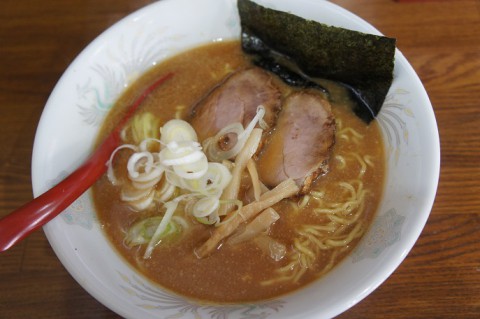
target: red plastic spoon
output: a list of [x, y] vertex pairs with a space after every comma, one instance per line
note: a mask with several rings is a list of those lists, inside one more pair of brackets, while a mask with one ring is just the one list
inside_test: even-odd
[[151, 85], [130, 105], [122, 119], [104, 141], [87, 160], [84, 164], [77, 169], [61, 182], [54, 187], [25, 205], [14, 211], [0, 220], [0, 252], [5, 251], [23, 239], [31, 233], [51, 220], [63, 211], [88, 189], [99, 178], [104, 174], [107, 168], [106, 164], [115, 148], [119, 146], [120, 142], [120, 131], [124, 126], [147, 96], [156, 88], [172, 77], [173, 73], [169, 73], [156, 81]]

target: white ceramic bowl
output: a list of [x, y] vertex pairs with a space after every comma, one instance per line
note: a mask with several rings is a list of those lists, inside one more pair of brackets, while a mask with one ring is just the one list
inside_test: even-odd
[[[393, 84], [378, 119], [381, 124], [388, 156], [388, 173], [384, 196], [372, 226], [352, 254], [324, 278], [294, 294], [260, 304], [216, 307], [200, 305], [168, 293], [151, 283], [128, 266], [107, 241], [97, 222], [88, 192], [58, 217], [43, 228], [58, 257], [69, 272], [90, 294], [112, 310], [127, 318], [326, 318], [335, 316], [356, 304], [382, 283], [405, 258], [420, 234], [429, 215], [435, 196], [439, 174], [439, 138], [433, 110], [423, 86], [416, 74], [402, 54], [397, 49]], [[38, 196], [78, 166], [89, 154], [99, 126], [108, 110], [123, 90], [152, 65], [183, 50], [203, 43], [225, 39], [238, 38], [240, 30], [235, 0], [163, 0], [148, 6], [128, 16], [107, 30], [91, 43], [75, 60], [66, 71], [51, 94], [40, 121], [34, 145], [32, 172], [34, 194]], [[326, 1], [302, 0], [261, 0], [261, 4], [325, 23], [375, 34], [379, 33], [374, 27], [353, 14]]]

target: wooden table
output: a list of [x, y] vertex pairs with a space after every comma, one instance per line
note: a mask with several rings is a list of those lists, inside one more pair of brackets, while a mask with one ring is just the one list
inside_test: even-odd
[[[437, 198], [428, 222], [420, 238], [406, 259], [390, 278], [366, 299], [339, 317], [348, 318], [480, 318], [480, 1], [467, 0], [395, 2], [391, 0], [337, 0], [333, 1], [369, 21], [384, 33], [398, 39], [398, 46], [417, 71], [429, 94], [436, 114], [439, 127], [442, 153], [441, 175]], [[65, 69], [80, 51], [103, 30], [129, 13], [153, 1], [143, 0], [31, 0], [1, 0], [0, 8], [0, 216], [4, 216], [32, 198], [30, 173], [31, 155], [36, 126], [49, 94]], [[117, 318], [119, 317], [96, 301], [75, 282], [56, 258], [41, 230], [9, 251], [0, 255], [0, 318]]]

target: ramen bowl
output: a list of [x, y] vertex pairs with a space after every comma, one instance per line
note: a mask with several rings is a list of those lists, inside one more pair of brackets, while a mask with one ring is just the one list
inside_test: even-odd
[[[61, 262], [78, 283], [95, 298], [113, 311], [126, 318], [326, 318], [336, 316], [358, 303], [386, 280], [408, 254], [423, 229], [432, 207], [438, 182], [440, 157], [438, 131], [432, 107], [424, 88], [415, 72], [403, 55], [397, 49], [395, 57], [394, 80], [377, 120], [382, 130], [386, 153], [387, 171], [383, 197], [370, 227], [352, 253], [325, 276], [296, 292], [273, 299], [250, 304], [218, 305], [200, 303], [172, 293], [153, 283], [132, 268], [115, 250], [106, 237], [97, 219], [90, 192], [85, 193], [60, 215], [44, 227], [47, 238]], [[39, 124], [35, 140], [32, 164], [32, 180], [35, 197], [45, 192], [81, 164], [91, 152], [100, 127], [107, 113], [124, 90], [154, 65], [185, 50], [202, 44], [239, 38], [240, 29], [235, 0], [163, 0], [150, 5], [128, 16], [108, 29], [83, 50], [64, 73], [47, 102]], [[262, 0], [260, 4], [324, 23], [369, 33], [380, 34], [374, 27], [355, 15], [329, 2], [304, 0]]]

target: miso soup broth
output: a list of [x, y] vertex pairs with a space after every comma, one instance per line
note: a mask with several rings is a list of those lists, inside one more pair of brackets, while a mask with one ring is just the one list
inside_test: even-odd
[[[128, 149], [119, 150], [112, 163], [118, 183], [114, 185], [106, 175], [93, 186], [93, 197], [99, 220], [106, 235], [120, 255], [134, 268], [157, 284], [177, 294], [205, 302], [220, 303], [254, 302], [277, 297], [301, 288], [327, 273], [349, 254], [367, 230], [382, 197], [385, 169], [384, 149], [380, 129], [375, 120], [367, 125], [352, 112], [347, 92], [340, 86], [332, 82], [325, 82], [336, 125], [334, 146], [329, 157], [329, 171], [316, 179], [308, 193], [284, 199], [273, 206], [280, 218], [264, 231], [245, 241], [231, 244], [228, 237], [222, 240], [215, 251], [203, 258], [198, 258], [195, 252], [211, 235], [216, 226], [203, 223], [188, 215], [186, 205], [180, 203], [173, 214], [179, 220], [171, 235], [166, 235], [154, 248], [148, 258], [144, 258], [147, 245], [126, 243], [126, 235], [134, 224], [147, 217], [164, 215], [166, 211], [162, 200], [155, 199], [144, 209], [134, 209], [123, 200], [121, 182], [127, 178], [126, 164], [132, 151]], [[174, 76], [156, 89], [144, 102], [135, 115], [137, 119], [146, 113], [151, 117], [149, 127], [135, 128], [145, 133], [153, 129], [152, 137], [158, 139], [158, 127], [175, 118], [190, 121], [193, 107], [226, 77], [237, 70], [251, 67], [249, 58], [243, 53], [239, 41], [212, 43], [180, 54], [156, 66], [128, 88], [107, 117], [99, 135], [99, 142], [118, 121], [124, 109], [151, 83], [171, 71]], [[281, 89], [283, 99], [298, 88], [290, 88], [274, 77], [275, 84]], [[125, 132], [125, 144], [137, 144], [130, 123]], [[245, 176], [242, 180], [242, 190], [250, 181]], [[182, 192], [176, 188], [171, 196], [179, 196]], [[154, 144], [153, 149], [162, 147]]]

